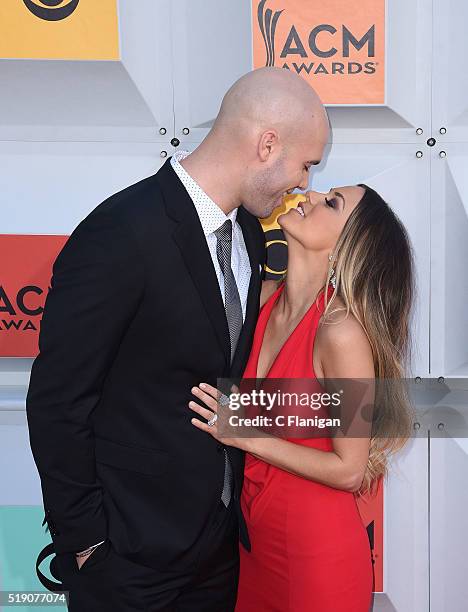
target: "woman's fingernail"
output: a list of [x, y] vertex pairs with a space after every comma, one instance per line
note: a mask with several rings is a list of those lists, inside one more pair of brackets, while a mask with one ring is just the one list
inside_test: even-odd
[[204, 383], [200, 383], [199, 387], [200, 386], [201, 388], [205, 388], [208, 386]]

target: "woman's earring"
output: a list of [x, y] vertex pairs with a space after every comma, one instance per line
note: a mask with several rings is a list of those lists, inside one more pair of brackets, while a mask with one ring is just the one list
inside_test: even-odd
[[[330, 279], [330, 283], [333, 287], [335, 290], [336, 286], [336, 278], [335, 271], [331, 264], [330, 262], [330, 272], [329, 270]], [[329, 256], [329, 263], [330, 261], [331, 263], [333, 258], [331, 254]]]

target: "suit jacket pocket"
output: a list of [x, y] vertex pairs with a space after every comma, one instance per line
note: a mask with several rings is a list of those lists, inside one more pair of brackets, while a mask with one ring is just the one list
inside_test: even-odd
[[95, 458], [97, 463], [101, 463], [125, 470], [134, 471], [150, 475], [158, 475], [164, 472], [167, 468], [169, 464], [169, 454], [162, 450], [130, 446], [103, 438], [95, 437]]

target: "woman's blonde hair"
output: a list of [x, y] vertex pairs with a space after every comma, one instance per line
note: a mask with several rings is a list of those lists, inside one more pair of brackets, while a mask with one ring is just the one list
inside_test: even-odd
[[410, 436], [412, 424], [410, 405], [404, 380], [410, 355], [410, 320], [414, 291], [414, 266], [411, 246], [406, 230], [400, 220], [383, 199], [372, 189], [365, 185], [359, 185], [365, 189], [365, 194], [348, 219], [338, 241], [330, 264], [326, 286], [331, 281], [332, 267], [335, 274], [335, 287], [329, 299], [325, 291], [325, 308], [322, 321], [326, 323], [337, 297], [344, 305], [345, 317], [351, 312], [364, 329], [372, 349], [376, 381], [374, 410], [368, 464], [358, 495], [373, 491], [380, 478], [387, 474], [387, 458], [405, 445]]

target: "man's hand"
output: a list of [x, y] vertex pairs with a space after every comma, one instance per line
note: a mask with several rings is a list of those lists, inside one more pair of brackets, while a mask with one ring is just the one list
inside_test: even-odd
[[86, 555], [78, 557], [77, 555], [76, 558], [79, 570], [81, 567], [88, 558], [92, 553], [94, 551], [92, 551]]

